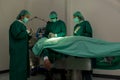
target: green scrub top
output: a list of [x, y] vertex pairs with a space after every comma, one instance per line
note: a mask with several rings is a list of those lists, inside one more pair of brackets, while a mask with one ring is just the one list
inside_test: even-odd
[[[89, 22], [88, 21], [84, 21], [80, 23], [76, 25], [75, 24], [73, 35], [75, 36], [79, 36], [92, 37], [92, 28]], [[79, 28], [78, 29], [78, 30], [75, 29]]]
[[66, 36], [66, 27], [65, 23], [61, 20], [56, 21], [58, 22], [47, 22], [45, 35], [47, 38], [50, 32], [58, 35], [56, 36], [58, 37], [62, 37]]

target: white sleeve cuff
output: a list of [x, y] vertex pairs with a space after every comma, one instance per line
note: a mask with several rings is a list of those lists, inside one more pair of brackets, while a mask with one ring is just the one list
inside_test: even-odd
[[29, 35], [30, 31], [28, 30], [26, 30]]
[[48, 56], [45, 56], [44, 59], [44, 61], [48, 59]]
[[57, 37], [57, 34], [55, 34], [55, 37]]

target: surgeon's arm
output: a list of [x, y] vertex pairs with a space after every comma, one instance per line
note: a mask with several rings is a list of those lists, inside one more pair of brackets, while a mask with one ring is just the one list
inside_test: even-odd
[[88, 37], [92, 37], [92, 28], [89, 22], [87, 20], [86, 24], [86, 28], [84, 29], [86, 29], [84, 35], [84, 36]]
[[54, 35], [57, 37], [62, 37], [66, 36], [66, 26], [64, 22], [61, 26], [61, 32], [57, 34]]

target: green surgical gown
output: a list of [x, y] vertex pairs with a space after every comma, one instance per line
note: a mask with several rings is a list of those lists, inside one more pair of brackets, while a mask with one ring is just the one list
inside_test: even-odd
[[28, 47], [28, 43], [29, 37], [26, 31], [26, 26], [22, 23], [17, 20], [13, 22], [10, 27], [9, 32], [9, 45], [10, 61], [10, 79], [8, 80], [27, 80], [27, 78], [29, 75], [29, 66], [30, 68], [29, 63], [29, 56]]
[[80, 23], [76, 25], [75, 24], [74, 31], [75, 31], [77, 27], [81, 27], [76, 31], [76, 33], [73, 32], [74, 36], [79, 36], [92, 37], [92, 28], [89, 22], [88, 21], [84, 21]]
[[[66, 27], [65, 23], [61, 20], [56, 21], [58, 22], [47, 22], [45, 34], [45, 35], [47, 38], [50, 32], [58, 35], [56, 36], [58, 37], [62, 37], [66, 36]], [[61, 54], [56, 53], [56, 52], [49, 49], [45, 49], [43, 52], [43, 56], [48, 56], [51, 62], [54, 62], [55, 60], [60, 58], [64, 56]]]
[[47, 38], [50, 32], [58, 35], [56, 36], [58, 37], [62, 37], [66, 36], [66, 27], [65, 23], [61, 20], [56, 21], [58, 22], [47, 22], [45, 34], [45, 35]]

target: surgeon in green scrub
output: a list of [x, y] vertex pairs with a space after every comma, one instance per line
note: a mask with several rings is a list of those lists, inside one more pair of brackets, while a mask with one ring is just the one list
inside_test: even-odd
[[30, 16], [30, 12], [26, 10], [22, 10], [19, 14], [16, 19], [11, 25], [9, 29], [9, 46], [10, 62], [10, 75], [9, 80], [27, 80], [27, 79], [29, 76], [29, 57], [28, 46], [28, 42], [31, 36], [32, 31], [31, 28], [27, 28], [25, 24], [29, 21]]
[[74, 23], [76, 24], [74, 28], [74, 33], [73, 31], [74, 36], [79, 36], [92, 37], [92, 28], [89, 22], [85, 20], [82, 14], [80, 14], [82, 13], [78, 11], [73, 14]]
[[[61, 37], [67, 36], [66, 35], [66, 27], [65, 23], [61, 20], [58, 19], [58, 14], [54, 11], [52, 11], [49, 15], [50, 21], [48, 21], [46, 27], [45, 36], [48, 38]], [[43, 54], [45, 54], [44, 57], [44, 61], [46, 68], [50, 68], [50, 65], [53, 60], [54, 57], [56, 57], [52, 55], [48, 52], [52, 52], [54, 51], [50, 51], [45, 53]], [[50, 62], [50, 60], [51, 60], [51, 61]]]
[[[62, 37], [66, 36], [66, 27], [65, 23], [61, 20], [58, 19], [58, 14], [54, 11], [52, 11], [52, 13], [51, 11], [49, 15], [50, 21], [48, 21], [46, 26], [45, 37], [49, 38]], [[44, 58], [44, 64], [45, 66], [49, 71], [51, 68], [52, 61], [53, 63], [55, 60], [60, 58], [64, 56], [63, 55], [55, 52], [56, 51], [53, 51], [49, 49], [45, 49], [43, 52], [44, 56], [43, 54]], [[46, 80], [51, 80], [53, 79], [47, 76], [45, 77], [47, 77]], [[62, 73], [61, 77], [64, 78], [62, 80], [64, 79], [65, 80], [65, 75], [62, 75], [65, 73]]]
[[[79, 36], [90, 37], [94, 36], [91, 34], [93, 34], [92, 32], [92, 28], [89, 22], [90, 21], [85, 20], [81, 12], [77, 11], [73, 14], [73, 19], [75, 24], [76, 24], [74, 28], [73, 35], [75, 36]], [[85, 80], [92, 80], [91, 73], [91, 71], [82, 71], [82, 79]]]
[[46, 27], [46, 29], [45, 36], [49, 38], [58, 37], [62, 37], [66, 36], [66, 27], [65, 23], [61, 20], [58, 19], [58, 14], [54, 11], [52, 11], [49, 15], [49, 17], [51, 21], [48, 21]]

